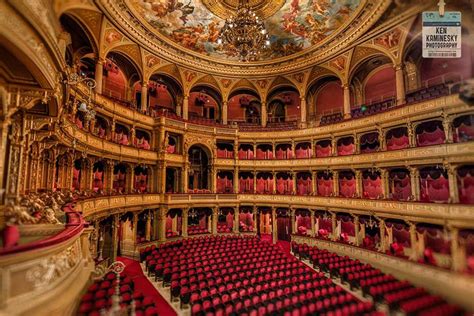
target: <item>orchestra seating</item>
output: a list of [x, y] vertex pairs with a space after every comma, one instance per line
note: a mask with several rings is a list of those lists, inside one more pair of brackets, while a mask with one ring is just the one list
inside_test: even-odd
[[[112, 296], [117, 292], [117, 278], [115, 273], [109, 271], [102, 279], [97, 280], [88, 287], [86, 293], [82, 296], [78, 311], [78, 315], [97, 316], [102, 315], [102, 310], [109, 309], [112, 305]], [[133, 302], [135, 306], [135, 316], [143, 315], [150, 316], [158, 315], [158, 309], [154, 301], [151, 297], [143, 295], [142, 293], [134, 289], [134, 282], [130, 276], [126, 275], [120, 275], [118, 290], [120, 297], [120, 303], [121, 307], [128, 306]]]
[[140, 258], [145, 264], [148, 275], [170, 288], [170, 300], [175, 301], [179, 300], [181, 308], [190, 307], [192, 315], [274, 315], [278, 312], [283, 315], [325, 314], [330, 315], [377, 315], [371, 302], [361, 300], [327, 278], [321, 272], [317, 272], [293, 256], [286, 253], [274, 245], [254, 237], [219, 236], [215, 237], [205, 236], [199, 238], [169, 242], [156, 247], [147, 247], [140, 254]]
[[374, 302], [386, 304], [392, 313], [398, 311], [408, 315], [462, 315], [462, 309], [454, 305], [448, 303], [438, 296], [432, 295], [422, 288], [416, 287], [407, 281], [402, 281], [371, 266], [345, 256], [341, 256], [324, 249], [319, 249], [315, 246], [309, 246], [305, 244], [300, 244], [291, 242], [292, 250], [299, 259], [307, 259], [312, 263], [314, 268], [318, 268], [322, 272], [329, 273], [331, 277], [340, 279], [343, 284], [347, 284], [352, 289], [360, 289], [365, 297], [371, 297]]

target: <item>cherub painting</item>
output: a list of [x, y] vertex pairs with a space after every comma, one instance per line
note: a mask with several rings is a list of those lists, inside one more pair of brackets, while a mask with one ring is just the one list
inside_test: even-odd
[[[270, 48], [263, 54], [262, 59], [275, 58], [290, 55], [300, 51], [312, 45], [318, 44], [345, 23], [356, 9], [361, 0], [287, 0], [281, 9], [272, 16], [265, 20], [265, 24], [270, 40]], [[219, 33], [225, 21], [212, 13], [207, 8], [200, 0], [129, 0], [134, 8], [147, 22], [161, 33], [186, 48], [206, 55], [228, 59], [238, 59], [238, 51], [231, 45], [218, 43]]]

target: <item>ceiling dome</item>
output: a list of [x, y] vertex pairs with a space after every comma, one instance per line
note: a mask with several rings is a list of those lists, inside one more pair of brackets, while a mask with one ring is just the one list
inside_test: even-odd
[[[269, 60], [293, 55], [319, 43], [351, 21], [360, 4], [360, 0], [317, 1], [313, 0], [250, 0], [249, 5], [260, 17], [265, 19], [265, 25], [268, 32], [271, 45], [261, 56], [261, 60]], [[130, 0], [128, 4], [133, 12], [147, 24], [151, 30], [159, 33], [183, 48], [211, 57], [227, 60], [238, 60], [238, 54], [230, 47], [226, 47], [218, 43], [219, 32], [224, 23], [225, 19], [231, 16], [238, 6], [238, 0]]]

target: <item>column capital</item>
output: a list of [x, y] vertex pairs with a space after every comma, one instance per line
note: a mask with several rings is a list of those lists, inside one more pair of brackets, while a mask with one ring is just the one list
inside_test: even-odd
[[395, 70], [396, 71], [403, 70], [405, 66], [403, 63], [397, 63], [393, 65], [393, 67]]

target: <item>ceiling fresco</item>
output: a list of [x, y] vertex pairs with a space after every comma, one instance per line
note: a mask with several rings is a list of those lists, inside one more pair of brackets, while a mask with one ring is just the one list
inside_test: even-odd
[[[275, 13], [266, 19], [265, 23], [271, 42], [271, 47], [262, 55], [261, 60], [268, 60], [291, 55], [317, 44], [335, 32], [343, 25], [351, 21], [362, 0], [287, 0]], [[129, 6], [158, 32], [182, 46], [193, 51], [209, 56], [229, 60], [238, 60], [237, 52], [230, 47], [226, 47], [217, 43], [220, 28], [224, 25], [224, 20], [212, 12], [213, 7], [208, 7], [199, 0], [129, 0]]]

